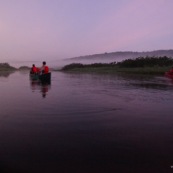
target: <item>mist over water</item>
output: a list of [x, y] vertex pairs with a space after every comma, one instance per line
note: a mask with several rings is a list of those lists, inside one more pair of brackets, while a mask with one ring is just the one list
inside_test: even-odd
[[22, 60], [18, 61], [9, 61], [8, 63], [12, 66], [16, 68], [18, 68], [22, 66], [25, 66], [32, 67], [32, 64], [34, 64], [38, 67], [41, 67], [42, 66], [42, 62], [45, 61], [47, 62], [47, 66], [48, 64], [50, 68], [56, 68], [54, 69], [59, 68], [60, 68], [64, 66], [65, 65], [67, 64], [63, 61], [65, 60], [52, 60], [46, 59], [48, 60], [42, 59], [44, 60], [37, 60], [21, 61]]
[[[31, 67], [33, 63], [34, 64], [38, 67], [41, 67], [43, 61], [46, 61], [48, 66], [53, 69], [60, 69], [64, 66], [73, 63], [91, 64], [96, 63], [105, 63], [120, 62], [127, 59], [134, 59], [140, 57], [148, 57], [146, 56], [155, 57], [161, 57], [165, 56], [169, 57], [173, 57], [173, 50], [155, 50], [157, 51], [139, 52], [126, 51], [122, 52], [114, 52], [108, 53], [106, 52], [101, 54], [97, 54], [81, 56], [76, 57], [72, 58], [62, 58], [60, 60], [57, 56], [57, 58], [47, 57], [43, 57], [43, 59], [34, 59], [26, 61], [18, 60], [10, 60], [6, 63], [9, 63], [10, 65], [15, 67], [18, 68], [22, 66], [26, 66]], [[1, 60], [1, 63], [6, 62], [6, 60]]]
[[172, 149], [173, 118], [172, 113], [173, 109], [172, 105], [173, 99], [173, 81], [162, 76], [117, 75], [85, 74], [52, 72], [52, 80], [50, 85], [43, 85], [37, 81], [29, 80], [29, 76], [28, 72], [16, 72], [6, 75], [0, 76], [1, 101], [0, 108], [1, 112], [0, 117], [0, 168], [1, 172], [26, 172], [30, 173], [41, 172], [52, 172], [50, 173], [63, 172], [67, 173], [72, 172], [78, 173], [85, 172], [104, 173], [123, 172], [125, 173], [130, 171], [134, 173], [143, 172], [171, 172], [173, 150]]

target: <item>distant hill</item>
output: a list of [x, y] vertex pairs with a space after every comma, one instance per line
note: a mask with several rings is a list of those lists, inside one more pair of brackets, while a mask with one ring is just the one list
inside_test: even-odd
[[115, 62], [119, 62], [126, 59], [132, 59], [140, 57], [153, 56], [159, 57], [157, 56], [163, 56], [172, 57], [173, 59], [173, 50], [154, 50], [156, 51], [139, 52], [126, 51], [122, 52], [115, 52], [107, 53], [97, 54], [82, 56], [71, 58], [65, 59], [66, 62], [71, 63], [83, 63], [87, 64], [94, 63], [104, 63]]

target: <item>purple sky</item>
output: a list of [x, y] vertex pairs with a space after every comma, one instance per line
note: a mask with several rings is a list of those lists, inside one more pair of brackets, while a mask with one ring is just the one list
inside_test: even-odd
[[52, 60], [75, 57], [76, 56], [86, 55], [99, 53], [121, 51], [147, 51], [161, 49], [173, 49], [173, 0], [0, 0], [0, 61], [17, 60], [40, 60], [48, 58]]

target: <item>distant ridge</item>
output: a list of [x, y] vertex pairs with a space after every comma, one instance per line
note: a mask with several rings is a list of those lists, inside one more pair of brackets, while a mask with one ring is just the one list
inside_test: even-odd
[[158, 57], [159, 56], [165, 56], [173, 58], [173, 49], [169, 49], [171, 50], [158, 50], [152, 51], [140, 52], [126, 51], [122, 51], [107, 53], [107, 52], [100, 54], [87, 55], [83, 56], [75, 57], [66, 59], [66, 61], [81, 63], [99, 63], [114, 62], [118, 62], [127, 59], [133, 59], [139, 57], [154, 56]]

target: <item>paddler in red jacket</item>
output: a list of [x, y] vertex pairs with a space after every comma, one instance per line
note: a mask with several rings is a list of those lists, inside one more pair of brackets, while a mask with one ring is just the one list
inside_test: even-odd
[[36, 74], [37, 72], [37, 67], [36, 69], [35, 64], [33, 64], [30, 72], [32, 74]]
[[169, 72], [169, 74], [173, 75], [173, 66], [172, 68]]
[[43, 61], [43, 66], [42, 64], [41, 70], [42, 74], [49, 73], [49, 67], [47, 66], [45, 61]]

